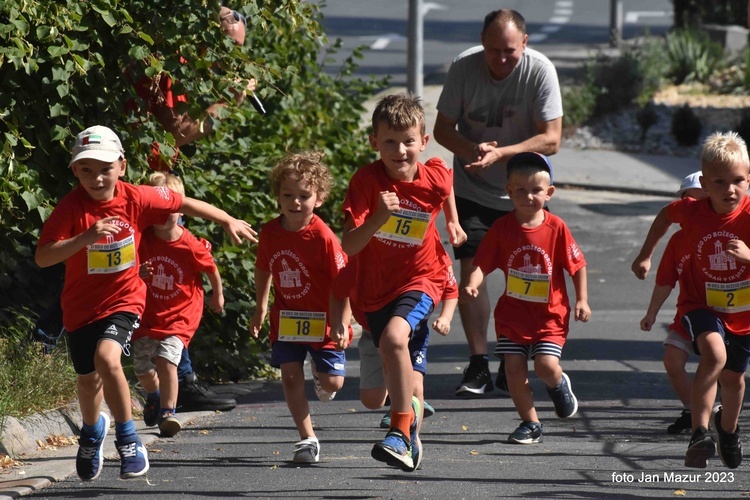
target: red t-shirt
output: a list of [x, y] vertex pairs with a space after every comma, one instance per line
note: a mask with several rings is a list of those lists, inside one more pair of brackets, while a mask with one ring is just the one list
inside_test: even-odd
[[[282, 323], [282, 311], [285, 311], [283, 321], [285, 329], [291, 323], [296, 323], [295, 317], [300, 318], [299, 314], [289, 314], [293, 312], [316, 313], [317, 320], [325, 314], [324, 338], [320, 342], [304, 342], [317, 349], [334, 347], [330, 334], [329, 300], [334, 280], [340, 271], [346, 266], [347, 258], [337, 237], [319, 217], [314, 215], [309, 225], [300, 231], [292, 232], [285, 230], [281, 225], [281, 217], [271, 220], [263, 226], [259, 240], [256, 264], [257, 268], [271, 273], [273, 282], [274, 297], [270, 315], [270, 340], [272, 344], [279, 338], [279, 329]], [[314, 330], [317, 323], [312, 316], [302, 314], [302, 319], [307, 320]], [[350, 342], [352, 333], [350, 328]]]
[[[684, 232], [681, 230], [673, 234], [666, 246], [664, 253], [659, 264], [655, 280], [656, 286], [670, 286], [672, 289], [679, 280], [685, 264], [690, 257], [690, 253], [684, 242]], [[689, 335], [685, 330], [681, 323], [682, 316], [678, 313], [668, 328], [686, 339], [691, 340]], [[679, 310], [684, 288], [681, 283], [677, 309]]]
[[685, 291], [682, 303], [678, 302], [678, 314], [683, 315], [697, 309], [711, 308], [723, 322], [728, 331], [737, 335], [750, 335], [750, 265], [738, 261], [723, 251], [730, 238], [750, 242], [750, 199], [744, 196], [737, 209], [729, 214], [718, 214], [711, 207], [709, 199], [697, 200], [687, 198], [673, 202], [667, 208], [667, 215], [671, 222], [680, 224], [685, 235], [684, 241], [685, 247], [691, 254], [683, 269], [680, 284]]
[[566, 270], [571, 276], [587, 265], [583, 255], [562, 219], [546, 211], [544, 223], [534, 228], [523, 228], [512, 212], [495, 221], [481, 242], [473, 261], [486, 275], [499, 268], [505, 273], [506, 288], [497, 303], [494, 314], [497, 337], [503, 336], [518, 344], [528, 344], [544, 340], [563, 346], [567, 336], [569, 325], [570, 308], [563, 271]]
[[81, 250], [66, 260], [65, 282], [61, 300], [63, 311], [63, 326], [70, 332], [118, 312], [127, 312], [142, 315], [145, 306], [146, 288], [138, 273], [139, 261], [137, 252], [143, 229], [154, 224], [163, 224], [171, 213], [178, 212], [182, 204], [182, 196], [165, 187], [135, 186], [118, 180], [113, 199], [104, 203], [92, 199], [80, 185], [75, 188], [59, 202], [43, 227], [38, 245], [43, 246], [52, 242], [69, 239], [85, 231], [97, 221], [109, 216], [119, 216], [117, 223], [122, 229], [118, 234], [101, 238], [97, 243]]
[[445, 283], [445, 268], [442, 259], [445, 252], [441, 245], [435, 245], [432, 238], [439, 240], [435, 226], [435, 220], [452, 186], [452, 172], [440, 158], [433, 158], [422, 164], [418, 163], [418, 172], [413, 182], [394, 180], [387, 176], [384, 165], [380, 160], [361, 168], [352, 176], [344, 204], [344, 212], [353, 219], [355, 226], [360, 226], [377, 210], [381, 191], [395, 192], [399, 197], [401, 207], [357, 255], [359, 261], [357, 276], [359, 298], [362, 309], [367, 312], [377, 311], [407, 291], [418, 291], [428, 294], [436, 305], [440, 301]]
[[153, 269], [153, 275], [145, 280], [148, 288], [146, 307], [139, 327], [133, 335], [133, 340], [143, 337], [148, 337], [161, 340], [169, 336], [177, 336], [187, 347], [201, 321], [204, 304], [203, 273], [214, 272], [216, 268], [211, 252], [211, 244], [205, 240], [197, 237], [184, 228], [181, 237], [174, 241], [165, 241], [156, 235], [152, 226], [144, 231], [139, 252], [141, 263], [151, 262]]

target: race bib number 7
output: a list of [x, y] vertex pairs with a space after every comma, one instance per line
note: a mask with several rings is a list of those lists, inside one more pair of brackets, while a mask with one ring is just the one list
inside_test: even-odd
[[326, 331], [326, 312], [320, 312], [300, 311], [280, 310], [278, 339], [283, 341], [296, 342], [323, 342]]
[[546, 274], [526, 273], [513, 269], [509, 269], [508, 272], [506, 291], [507, 295], [524, 301], [544, 303], [548, 302], [550, 285], [550, 276]]
[[430, 213], [410, 210], [399, 210], [391, 214], [389, 219], [375, 234], [376, 237], [406, 243], [421, 245], [425, 236], [430, 219]]
[[116, 273], [134, 266], [136, 262], [135, 251], [134, 236], [131, 235], [126, 238], [119, 241], [108, 243], [90, 245], [87, 250], [88, 274], [109, 274]]
[[736, 313], [750, 310], [750, 281], [745, 281], [734, 283], [706, 283], [706, 295], [707, 305], [716, 311], [728, 313]]

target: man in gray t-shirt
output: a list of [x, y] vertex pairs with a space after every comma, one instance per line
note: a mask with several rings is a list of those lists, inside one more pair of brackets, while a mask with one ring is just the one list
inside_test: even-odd
[[[436, 141], [454, 153], [454, 188], [459, 220], [469, 239], [464, 245], [454, 249], [455, 258], [460, 261], [460, 276], [461, 286], [468, 282], [474, 255], [481, 239], [495, 220], [514, 208], [506, 192], [507, 175], [505, 165], [514, 154], [531, 151], [551, 155], [558, 151], [561, 139], [562, 123], [562, 100], [555, 67], [543, 54], [526, 47], [528, 38], [524, 18], [516, 11], [504, 9], [487, 14], [481, 35], [482, 46], [468, 50], [457, 57], [451, 66], [437, 106], [438, 112], [433, 134]], [[455, 391], [458, 397], [479, 397], [493, 389], [488, 363], [487, 330], [491, 310], [486, 288], [483, 283], [476, 299], [458, 305], [471, 356], [462, 381]], [[497, 382], [501, 390], [507, 391], [502, 362]]]

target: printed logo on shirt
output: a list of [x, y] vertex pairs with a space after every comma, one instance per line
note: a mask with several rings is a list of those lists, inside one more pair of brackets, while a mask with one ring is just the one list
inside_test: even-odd
[[270, 268], [273, 269], [280, 264], [276, 263], [280, 260], [281, 271], [278, 271], [280, 291], [286, 300], [300, 299], [308, 294], [311, 288], [310, 277], [310, 273], [304, 265], [298, 255], [291, 250], [288, 249], [280, 251], [273, 255], [269, 262]]
[[165, 200], [170, 200], [172, 196], [171, 190], [168, 188], [164, 186], [155, 186], [154, 188], [159, 196], [161, 198]]
[[153, 298], [160, 300], [170, 300], [180, 295], [182, 291], [180, 287], [184, 280], [184, 272], [177, 262], [166, 256], [159, 256], [151, 258], [148, 262], [153, 266], [153, 273], [149, 283], [149, 290]]
[[727, 242], [732, 239], [740, 239], [737, 235], [728, 231], [717, 231], [705, 235], [697, 245], [695, 254], [697, 258], [702, 271], [710, 280], [717, 282], [730, 282], [738, 280], [746, 274], [747, 265], [739, 265], [735, 258], [725, 252], [724, 247]]
[[342, 252], [337, 252], [335, 256], [335, 262], [337, 270], [343, 269], [346, 265], [344, 257]]
[[111, 326], [110, 324], [106, 330], [105, 329], [104, 335], [118, 336], [120, 334], [119, 333], [115, 325], [111, 324]]

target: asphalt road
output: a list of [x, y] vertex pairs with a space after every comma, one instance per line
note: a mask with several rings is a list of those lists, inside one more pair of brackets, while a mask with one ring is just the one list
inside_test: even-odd
[[[438, 413], [425, 421], [422, 433], [425, 455], [421, 470], [411, 474], [388, 468], [369, 457], [372, 445], [385, 433], [377, 427], [382, 413], [366, 411], [358, 401], [359, 367], [357, 349], [348, 350], [348, 378], [344, 389], [331, 404], [311, 403], [313, 418], [322, 447], [320, 464], [300, 468], [290, 462], [297, 435], [285, 404], [279, 382], [221, 387], [239, 396], [238, 409], [195, 421], [174, 438], [157, 440], [150, 446], [151, 468], [146, 478], [124, 481], [118, 479], [118, 461], [107, 461], [101, 477], [94, 483], [82, 483], [73, 477], [40, 491], [34, 498], [164, 499], [169, 498], [495, 498], [499, 497], [592, 498], [664, 497], [684, 494], [691, 498], [734, 498], [750, 490], [747, 464], [731, 472], [714, 457], [705, 471], [682, 467], [688, 436], [667, 436], [665, 429], [680, 413], [661, 364], [663, 328], [646, 334], [638, 329], [654, 281], [640, 282], [630, 275], [629, 266], [655, 213], [669, 199], [616, 193], [559, 189], [550, 208], [566, 220], [588, 260], [590, 302], [594, 316], [588, 324], [574, 324], [561, 361], [581, 404], [577, 415], [567, 420], [556, 419], [544, 388], [533, 375], [531, 381], [545, 431], [543, 443], [527, 446], [505, 444], [504, 440], [519, 422], [510, 400], [493, 395], [481, 400], [456, 400], [453, 395], [468, 353], [457, 316], [449, 337], [431, 336], [426, 394]], [[665, 305], [659, 320], [666, 325], [673, 315], [674, 296]], [[491, 294], [496, 298], [502, 279], [491, 283]], [[312, 384], [308, 380], [308, 397], [314, 399]], [[743, 415], [740, 426], [748, 429], [748, 419]]]

